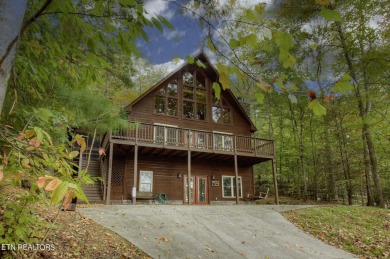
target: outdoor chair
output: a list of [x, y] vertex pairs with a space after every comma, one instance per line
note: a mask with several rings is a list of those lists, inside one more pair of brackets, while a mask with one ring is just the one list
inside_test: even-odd
[[259, 194], [259, 195], [252, 194], [248, 194], [247, 197], [247, 198], [251, 200], [255, 200], [266, 199], [268, 195], [269, 191], [269, 188], [267, 188], [266, 192], [264, 192], [260, 191]]

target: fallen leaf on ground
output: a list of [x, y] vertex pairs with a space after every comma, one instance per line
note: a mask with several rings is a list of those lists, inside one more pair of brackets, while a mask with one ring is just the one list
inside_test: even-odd
[[166, 236], [163, 236], [155, 238], [160, 241], [168, 242], [168, 238], [164, 237]]

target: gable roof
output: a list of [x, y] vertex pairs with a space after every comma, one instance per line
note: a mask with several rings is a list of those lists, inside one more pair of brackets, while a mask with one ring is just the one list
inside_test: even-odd
[[[177, 73], [190, 64], [187, 60], [180, 66], [159, 81], [152, 87], [138, 97], [125, 107], [125, 110], [131, 110], [131, 107], [140, 101], [146, 96], [162, 85], [166, 80]], [[234, 104], [243, 117], [245, 118], [249, 125], [252, 133], [258, 130], [241, 104], [234, 95], [230, 89], [226, 89], [221, 92], [228, 94], [234, 102]], [[215, 74], [216, 79], [220, 78], [219, 77], [219, 73], [213, 65], [210, 60], [203, 51], [199, 51], [194, 54], [195, 59], [197, 59], [206, 64], [207, 68], [206, 69]]]

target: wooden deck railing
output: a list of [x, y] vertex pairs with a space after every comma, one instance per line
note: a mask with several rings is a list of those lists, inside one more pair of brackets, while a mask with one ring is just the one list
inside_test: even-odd
[[[264, 139], [227, 134], [216, 132], [212, 132], [189, 129], [152, 124], [139, 123], [138, 125], [126, 130], [114, 130], [112, 133], [111, 138], [116, 139], [131, 140], [138, 143], [149, 143], [164, 147], [175, 147], [188, 148], [192, 150], [200, 150], [213, 152], [217, 151], [230, 152], [245, 153], [257, 156], [263, 156], [261, 155], [274, 156], [274, 147], [273, 140]], [[106, 137], [110, 134], [106, 134]]]

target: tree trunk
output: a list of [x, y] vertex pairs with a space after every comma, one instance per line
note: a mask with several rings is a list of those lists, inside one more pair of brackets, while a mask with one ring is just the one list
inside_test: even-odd
[[344, 129], [343, 122], [343, 117], [339, 111], [336, 117], [336, 114], [335, 116], [335, 120], [336, 126], [338, 133], [338, 137], [340, 156], [344, 175], [344, 179], [346, 182], [346, 186], [348, 202], [348, 205], [352, 205], [353, 201], [352, 199], [353, 195], [353, 188], [351, 172], [348, 153], [347, 148], [347, 141], [348, 137]]
[[301, 107], [300, 114], [300, 118], [299, 116], [300, 121], [299, 136], [299, 155], [301, 170], [302, 174], [303, 186], [304, 187], [303, 192], [304, 199], [306, 202], [308, 193], [307, 182], [308, 180], [307, 173], [305, 165], [304, 148], [303, 143], [303, 123], [304, 111]]
[[313, 124], [313, 115], [311, 115], [310, 118], [310, 122], [309, 126], [310, 132], [310, 138], [312, 153], [313, 174], [313, 185], [314, 183], [313, 190], [313, 198], [316, 202], [318, 199], [318, 170], [317, 165], [319, 164], [318, 161], [318, 156], [317, 152], [316, 143], [314, 135]]
[[[360, 87], [356, 72], [346, 44], [346, 40], [340, 23], [337, 21], [337, 31], [339, 35], [342, 47], [345, 60], [351, 76], [354, 82], [355, 86], [355, 91], [354, 91], [358, 104], [359, 112], [362, 122], [362, 135], [365, 147], [365, 150], [367, 150], [369, 160], [368, 161], [371, 166], [372, 173], [374, 181], [376, 199], [379, 207], [384, 207], [384, 201], [383, 194], [381, 186], [377, 160], [374, 147], [371, 136], [370, 127], [366, 120], [370, 110], [371, 106], [370, 96], [369, 91], [369, 85], [365, 80], [364, 84], [365, 90], [365, 97], [363, 100], [363, 98]], [[366, 162], [366, 170], [368, 170]], [[366, 100], [364, 105], [364, 99]]]
[[18, 40], [18, 35], [21, 29], [24, 16], [26, 10], [27, 0], [0, 0], [0, 114], [1, 114], [4, 103], [7, 87], [7, 83], [9, 78], [14, 56], [16, 43], [14, 42]]
[[367, 198], [367, 206], [374, 206], [374, 201], [372, 196], [371, 183], [371, 171], [369, 158], [368, 153], [368, 151], [364, 135], [362, 135], [363, 143], [363, 150], [365, 169], [366, 188]]
[[326, 156], [325, 154], [326, 163], [326, 167], [325, 165], [328, 181], [328, 191], [330, 194], [329, 200], [336, 200], [338, 199], [334, 169], [333, 164], [332, 151], [330, 145], [330, 140], [329, 131], [330, 127], [329, 122], [330, 120], [327, 114], [324, 118], [325, 130], [324, 135], [325, 133], [325, 148]]

